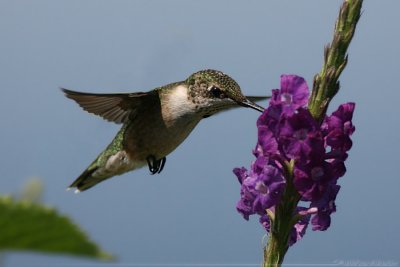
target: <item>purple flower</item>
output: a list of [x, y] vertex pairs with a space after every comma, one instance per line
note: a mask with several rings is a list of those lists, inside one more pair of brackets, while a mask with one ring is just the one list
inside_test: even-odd
[[273, 134], [266, 126], [260, 125], [258, 128], [258, 144], [257, 142], [258, 149], [257, 147], [255, 151], [257, 151], [262, 154], [259, 155], [272, 155], [277, 153], [278, 151], [278, 143]]
[[355, 130], [355, 126], [351, 122], [355, 106], [355, 103], [347, 103], [339, 106], [339, 108], [330, 116], [326, 117], [321, 127], [324, 132], [325, 137], [326, 141], [326, 145], [330, 146], [334, 150], [349, 151], [352, 145], [350, 137]]
[[243, 218], [247, 220], [249, 220], [249, 216], [255, 213], [252, 212], [252, 201], [246, 198], [247, 197], [242, 197], [238, 202], [236, 208], [239, 213], [242, 214]]
[[254, 182], [254, 188], [256, 192], [256, 197], [253, 204], [254, 211], [259, 214], [264, 214], [266, 209], [270, 208], [278, 203], [284, 190], [285, 186], [285, 180], [281, 172], [275, 167], [271, 165], [265, 165], [261, 173], [257, 177]]
[[267, 128], [274, 135], [272, 136], [278, 137], [279, 134], [278, 131], [279, 130], [278, 125], [280, 121], [283, 110], [283, 109], [282, 105], [278, 104], [279, 105], [273, 105], [269, 104], [271, 105], [266, 109], [264, 111], [258, 119], [257, 122], [257, 127], [263, 126]]
[[245, 179], [248, 175], [247, 174], [247, 169], [243, 167], [241, 168], [235, 168], [233, 171], [236, 176], [237, 176], [238, 180], [240, 183], [241, 185]]
[[272, 97], [270, 101], [270, 105], [276, 106], [277, 105], [282, 105], [283, 109], [285, 113], [293, 113], [297, 109], [306, 105], [308, 100], [309, 93], [307, 84], [304, 78], [294, 75], [281, 75], [281, 89], [279, 90], [276, 89], [272, 91]]
[[339, 177], [343, 176], [345, 172], [344, 163], [338, 161], [328, 162], [322, 158], [312, 160], [307, 164], [295, 164], [294, 173], [294, 177], [293, 182], [297, 190], [305, 201], [313, 201], [321, 199], [326, 194], [327, 190], [331, 184], [336, 182]]
[[[304, 213], [299, 219], [293, 227], [289, 241], [289, 245], [291, 246], [303, 237], [305, 233], [310, 220], [311, 214], [307, 213]], [[308, 210], [307, 208], [301, 207], [297, 207], [296, 210], [296, 214], [300, 214], [304, 211]]]
[[241, 189], [241, 198], [237, 205], [237, 209], [247, 221], [251, 214], [264, 214], [267, 209], [277, 204], [279, 201], [285, 187], [285, 180], [280, 170], [271, 164], [268, 164], [268, 159], [264, 157], [259, 157], [252, 165], [250, 173], [249, 174], [245, 168], [235, 168], [234, 172], [238, 178], [239, 182], [242, 184]]
[[247, 221], [250, 215], [256, 214], [260, 215], [260, 222], [268, 233], [271, 229], [271, 222], [267, 213], [267, 209], [274, 213], [281, 201], [287, 185], [296, 190], [298, 195], [285, 197], [285, 201], [297, 201], [291, 204], [298, 205], [299, 199], [310, 203], [308, 208], [298, 206], [292, 215], [285, 219], [290, 220], [290, 217], [298, 219], [291, 230], [289, 238], [289, 245], [293, 245], [304, 236], [307, 226], [311, 222], [313, 230], [325, 230], [330, 226], [332, 213], [336, 211], [335, 200], [340, 187], [337, 183], [338, 179], [344, 175], [346, 171], [344, 162], [348, 156], [347, 152], [352, 146], [351, 136], [355, 130], [352, 120], [355, 104], [351, 103], [340, 105], [338, 109], [329, 116], [326, 116], [321, 125], [316, 121], [305, 106], [308, 101], [308, 88], [304, 79], [294, 75], [281, 75], [281, 89], [273, 90], [269, 106], [257, 120], [258, 134], [257, 144], [253, 152], [256, 158], [248, 172], [244, 167], [233, 169], [241, 185], [240, 199], [237, 205], [237, 209]]
[[296, 113], [290, 116], [283, 116], [280, 126], [280, 134], [279, 141], [282, 147], [282, 150], [288, 159], [294, 159], [302, 161], [306, 160], [311, 157], [311, 152], [319, 154], [316, 156], [322, 156], [324, 149], [324, 144], [322, 135], [317, 124], [307, 109], [299, 108]]
[[254, 201], [255, 197], [250, 191], [248, 187], [244, 184], [244, 181], [248, 178], [248, 174], [246, 169], [243, 167], [241, 168], [235, 168], [233, 171], [242, 186], [240, 191], [241, 197], [236, 207], [239, 213], [241, 213], [243, 217], [247, 220], [249, 220], [249, 216], [253, 214], [254, 214], [252, 206]]
[[266, 231], [269, 232], [270, 230], [270, 219], [268, 215], [267, 214], [263, 214], [259, 219], [259, 221]]
[[312, 229], [322, 231], [326, 230], [330, 226], [331, 220], [330, 215], [336, 211], [335, 201], [337, 194], [340, 189], [340, 186], [335, 184], [331, 184], [327, 189], [323, 197], [318, 200], [311, 202], [310, 208], [311, 207], [317, 208], [317, 213], [312, 217], [311, 224], [313, 225]]

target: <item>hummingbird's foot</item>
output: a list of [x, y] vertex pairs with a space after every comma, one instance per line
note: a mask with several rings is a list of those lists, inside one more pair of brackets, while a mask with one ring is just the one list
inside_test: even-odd
[[158, 172], [159, 173], [162, 171], [165, 165], [166, 161], [166, 157], [164, 157], [159, 161], [161, 161], [160, 164]]
[[161, 158], [163, 159], [158, 160], [152, 155], [151, 155], [146, 158], [148, 164], [149, 170], [151, 173], [152, 174], [160, 173], [163, 169], [165, 165], [166, 159], [166, 157]]

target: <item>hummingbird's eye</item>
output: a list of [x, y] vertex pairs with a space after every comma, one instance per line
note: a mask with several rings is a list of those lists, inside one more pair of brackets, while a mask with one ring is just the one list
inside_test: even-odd
[[212, 86], [209, 90], [212, 95], [216, 98], [225, 98], [225, 96], [220, 88], [216, 87], [217, 86]]

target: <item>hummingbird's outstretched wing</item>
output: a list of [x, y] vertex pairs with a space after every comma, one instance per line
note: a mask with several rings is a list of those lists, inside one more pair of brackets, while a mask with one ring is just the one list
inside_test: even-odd
[[86, 93], [74, 91], [63, 88], [61, 89], [67, 97], [75, 101], [86, 111], [102, 117], [104, 119], [118, 124], [126, 122], [129, 118], [133, 118], [139, 110], [140, 106], [146, 105], [148, 103], [158, 103], [154, 98], [158, 98], [158, 93], [153, 91], [147, 92], [129, 93], [107, 94]]

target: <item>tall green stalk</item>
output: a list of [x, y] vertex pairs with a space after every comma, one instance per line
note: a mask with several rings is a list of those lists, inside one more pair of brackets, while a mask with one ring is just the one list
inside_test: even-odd
[[274, 266], [280, 266], [282, 263], [289, 246], [288, 244], [292, 228], [296, 222], [293, 219], [293, 215], [299, 201], [300, 197], [293, 184], [293, 174], [294, 160], [290, 162], [286, 162], [285, 168], [286, 188], [282, 200], [279, 205], [276, 206], [275, 212], [267, 211], [271, 223], [268, 244], [264, 251], [264, 260], [263, 267]]
[[331, 43], [326, 46], [324, 50], [324, 63], [320, 72], [321, 73], [315, 75], [314, 80], [312, 93], [309, 102], [309, 110], [315, 119], [321, 122], [324, 117], [329, 104], [340, 88], [339, 77], [347, 64], [348, 60], [347, 50], [354, 35], [357, 23], [361, 15], [362, 0], [345, 0], [341, 6], [338, 18], [336, 22], [333, 39]]

